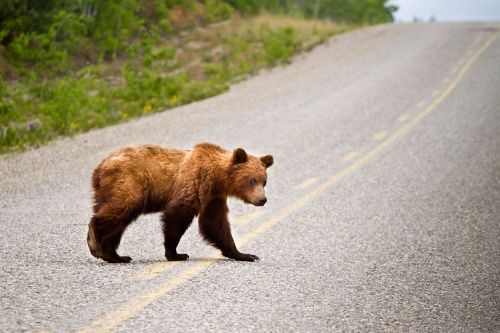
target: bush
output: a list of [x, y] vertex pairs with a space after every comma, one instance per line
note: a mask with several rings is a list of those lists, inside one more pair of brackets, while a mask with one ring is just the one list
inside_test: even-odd
[[245, 14], [255, 15], [258, 14], [260, 9], [263, 4], [258, 2], [260, 1], [258, 0], [223, 0], [237, 10]]
[[260, 31], [262, 41], [266, 54], [266, 58], [268, 65], [273, 65], [279, 61], [289, 62], [290, 58], [301, 48], [301, 43], [296, 32], [292, 27], [288, 27], [276, 30], [273, 30], [266, 26], [263, 26]]
[[205, 20], [209, 23], [215, 22], [217, 21], [226, 20], [230, 18], [233, 12], [233, 8], [229, 5], [221, 0], [205, 0]]

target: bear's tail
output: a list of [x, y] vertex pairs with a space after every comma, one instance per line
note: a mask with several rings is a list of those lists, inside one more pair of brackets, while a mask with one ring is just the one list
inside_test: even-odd
[[87, 236], [87, 242], [89, 249], [91, 253], [94, 257], [99, 258], [101, 257], [101, 250], [99, 245], [96, 240], [95, 234], [93, 228], [92, 221], [89, 226], [89, 228]]
[[92, 186], [94, 190], [98, 190], [100, 187], [100, 177], [101, 179], [100, 170], [100, 164], [94, 171], [92, 175]]
[[97, 213], [101, 207], [103, 198], [101, 185], [101, 175], [100, 164], [94, 171], [92, 175], [92, 176], [93, 204], [94, 202], [93, 209], [94, 213]]

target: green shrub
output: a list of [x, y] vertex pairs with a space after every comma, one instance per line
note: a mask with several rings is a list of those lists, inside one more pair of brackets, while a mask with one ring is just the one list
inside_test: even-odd
[[233, 8], [229, 5], [220, 0], [205, 0], [205, 20], [209, 23], [225, 20], [229, 19], [233, 12]]
[[70, 66], [68, 59], [68, 53], [64, 50], [59, 49], [52, 41], [50, 35], [44, 34], [28, 33], [30, 34], [22, 34], [16, 37], [9, 45], [9, 60], [13, 63], [20, 67], [19, 70], [23, 74], [31, 68], [33, 68], [38, 71], [52, 70], [54, 74], [60, 74]]
[[255, 15], [259, 13], [260, 8], [264, 6], [265, 9], [265, 4], [262, 3], [262, 1], [256, 0], [222, 0], [225, 2], [229, 4], [234, 8], [239, 11], [245, 14]]
[[61, 10], [54, 15], [52, 24], [50, 26], [47, 34], [51, 40], [50, 43], [57, 43], [59, 48], [69, 51], [71, 53], [81, 52], [89, 41], [87, 38], [90, 20], [75, 13]]
[[276, 30], [273, 30], [266, 26], [263, 26], [260, 31], [260, 35], [266, 54], [266, 60], [269, 65], [273, 65], [280, 61], [289, 62], [291, 56], [297, 52], [301, 47], [301, 42], [295, 30], [291, 27], [284, 28]]

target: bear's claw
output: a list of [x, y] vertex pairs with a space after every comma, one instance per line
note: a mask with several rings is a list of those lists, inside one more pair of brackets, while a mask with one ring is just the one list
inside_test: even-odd
[[250, 254], [245, 254], [246, 258], [242, 260], [247, 261], [253, 262], [254, 261], [258, 261], [261, 259], [258, 256]]
[[101, 258], [104, 260], [108, 262], [109, 263], [128, 263], [133, 259], [129, 256], [120, 256], [116, 255], [118, 256], [114, 256], [107, 258]]
[[184, 261], [190, 258], [188, 254], [176, 254], [174, 255], [166, 256], [168, 261]]
[[238, 253], [237, 255], [233, 256], [228, 256], [228, 257], [238, 261], [246, 261], [250, 262], [259, 261], [260, 259], [258, 256], [250, 254], [242, 253]]

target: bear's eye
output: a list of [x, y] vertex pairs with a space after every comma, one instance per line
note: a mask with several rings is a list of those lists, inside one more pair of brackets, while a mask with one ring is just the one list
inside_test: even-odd
[[253, 178], [250, 180], [250, 184], [252, 185], [256, 185], [257, 182], [255, 178]]

